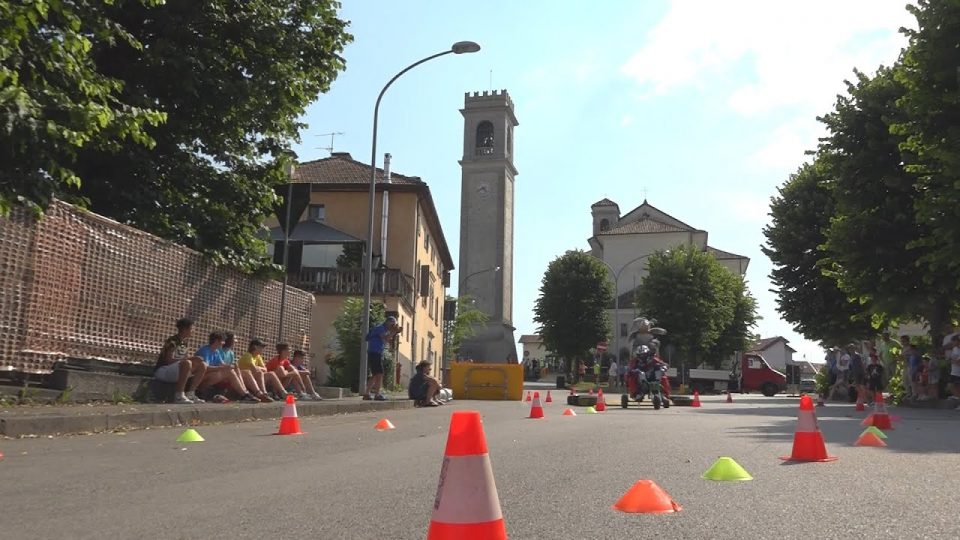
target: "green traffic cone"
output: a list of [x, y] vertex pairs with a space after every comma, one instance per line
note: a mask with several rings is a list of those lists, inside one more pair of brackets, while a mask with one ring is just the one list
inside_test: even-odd
[[754, 478], [734, 460], [729, 457], [720, 457], [701, 477], [705, 479], [717, 481], [748, 481]]
[[887, 439], [888, 437], [884, 432], [875, 426], [871, 425], [862, 432], [861, 436], [867, 433], [872, 433], [881, 439]]
[[184, 431], [176, 440], [178, 442], [203, 442], [204, 438], [194, 429], [190, 428]]
[[586, 410], [585, 412], [589, 414], [597, 414], [597, 412], [594, 406], [589, 406]]

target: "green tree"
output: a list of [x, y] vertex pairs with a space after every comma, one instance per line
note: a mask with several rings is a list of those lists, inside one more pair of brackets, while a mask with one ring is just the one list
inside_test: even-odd
[[[142, 51], [142, 43], [109, 17], [110, 1], [71, 0], [23, 2], [0, 0], [0, 125], [0, 215], [8, 215], [13, 204], [23, 204], [38, 213], [49, 204], [51, 197], [79, 193], [81, 180], [75, 169], [78, 156], [87, 151], [138, 147], [148, 151], [155, 146], [155, 139], [145, 130], [166, 120], [166, 114], [153, 103], [134, 104], [123, 92], [126, 81], [104, 74], [96, 65], [93, 49], [96, 43], [114, 50], [121, 47]], [[140, 7], [148, 9], [160, 4], [161, 0], [141, 0]]]
[[455, 298], [447, 295], [446, 301], [456, 301], [455, 319], [451, 321], [444, 320], [443, 327], [445, 344], [446, 348], [444, 352], [446, 358], [451, 359], [455, 358], [463, 341], [474, 334], [474, 326], [488, 321], [489, 317], [476, 307], [472, 297], [466, 296]]
[[[744, 345], [756, 320], [756, 304], [739, 277], [734, 276], [710, 254], [692, 246], [679, 246], [668, 251], [658, 252], [649, 258], [648, 273], [643, 279], [637, 295], [637, 305], [643, 314], [656, 320], [658, 324], [669, 332], [662, 340], [664, 344], [673, 344], [678, 356], [695, 362], [706, 360], [715, 365], [722, 363], [723, 358]], [[742, 320], [734, 320], [739, 315]]]
[[571, 372], [571, 361], [581, 357], [600, 340], [606, 339], [610, 331], [606, 307], [612, 300], [615, 292], [609, 278], [607, 268], [595, 258], [580, 250], [573, 250], [551, 261], [543, 277], [539, 295], [534, 308], [534, 321], [539, 324], [538, 332], [542, 337], [546, 349], [554, 352], [564, 360], [567, 373]]
[[[342, 311], [334, 321], [333, 326], [337, 336], [338, 350], [334, 357], [327, 362], [330, 369], [329, 382], [332, 386], [348, 387], [358, 392], [359, 374], [359, 363], [361, 342], [365, 337], [368, 331], [361, 331], [363, 307], [363, 299], [359, 297], [350, 297], [345, 300]], [[388, 347], [384, 352], [384, 386], [391, 387], [388, 383], [393, 381], [393, 356], [391, 351]], [[371, 304], [371, 325], [385, 319], [385, 310], [383, 304]]]
[[756, 336], [753, 331], [759, 319], [756, 300], [752, 295], [744, 279], [727, 271], [726, 283], [723, 287], [724, 293], [727, 297], [725, 301], [733, 305], [732, 317], [722, 329], [715, 342], [707, 351], [707, 356], [716, 368], [721, 368], [723, 361], [738, 351], [745, 351], [751, 343], [756, 342]]
[[[115, 120], [131, 136], [110, 138], [105, 144], [78, 145], [66, 155], [41, 138], [39, 147], [20, 146], [3, 176], [14, 175], [38, 165], [30, 152], [52, 155], [35, 174], [60, 178], [62, 170], [70, 171], [69, 181], [48, 182], [39, 186], [18, 184], [3, 193], [6, 201], [24, 200], [42, 206], [53, 196], [85, 204], [92, 210], [204, 252], [214, 260], [252, 272], [269, 264], [263, 256], [265, 243], [259, 233], [264, 219], [273, 212], [275, 186], [285, 181], [283, 169], [302, 124], [298, 121], [307, 106], [328, 88], [345, 64], [340, 51], [352, 39], [337, 13], [338, 3], [327, 0], [262, 0], [250, 3], [221, 0], [170, 0], [165, 3], [119, 0], [112, 2], [61, 2], [80, 12], [91, 6], [89, 16], [117, 35], [82, 27], [76, 31], [88, 36], [85, 59], [90, 76], [77, 75], [75, 84], [84, 90], [99, 77], [109, 92], [101, 92], [112, 107], [93, 118], [100, 123], [113, 108], [141, 115]], [[34, 27], [28, 36], [37, 49], [58, 48], [62, 33]], [[28, 55], [2, 61], [15, 73], [29, 71], [32, 61]], [[39, 109], [32, 121], [42, 126], [61, 115], [57, 108]], [[136, 127], [165, 115], [164, 123], [139, 132]], [[80, 104], [88, 108], [90, 100], [80, 96]], [[57, 66], [73, 69], [69, 62], [60, 62]]]
[[918, 240], [931, 236], [931, 224], [918, 216], [913, 205], [919, 190], [918, 176], [904, 167], [900, 147], [905, 137], [891, 132], [891, 125], [903, 120], [906, 115], [896, 106], [906, 90], [896, 78], [894, 69], [881, 67], [873, 78], [857, 72], [857, 80], [848, 84], [848, 95], [839, 97], [835, 109], [821, 119], [830, 133], [819, 146], [818, 158], [827, 168], [830, 185], [836, 205], [825, 247], [829, 254], [825, 271], [836, 280], [843, 291], [870, 313], [875, 327], [880, 327], [890, 320], [923, 318], [935, 327], [942, 327], [956, 302], [957, 278], [950, 272], [934, 266], [921, 264], [931, 250]]
[[917, 29], [901, 29], [910, 41], [895, 76], [905, 89], [897, 105], [904, 114], [893, 126], [895, 132], [905, 137], [901, 145], [907, 170], [917, 175], [917, 189], [915, 204], [918, 219], [930, 225], [930, 235], [916, 240], [927, 251], [918, 263], [938, 272], [943, 266], [955, 276], [960, 287], [960, 211], [960, 70], [960, 2], [953, 0], [919, 0], [916, 5], [906, 5], [917, 21]]
[[850, 302], [846, 293], [840, 290], [835, 279], [824, 274], [823, 265], [829, 254], [823, 248], [831, 218], [835, 213], [835, 201], [822, 163], [816, 162], [802, 166], [778, 191], [778, 195], [771, 199], [770, 212], [771, 222], [763, 230], [767, 244], [761, 247], [764, 254], [769, 257], [774, 267], [770, 275], [777, 296], [778, 312], [805, 338], [830, 344], [847, 343], [852, 339], [865, 337], [872, 334], [869, 315], [865, 314], [859, 302]]

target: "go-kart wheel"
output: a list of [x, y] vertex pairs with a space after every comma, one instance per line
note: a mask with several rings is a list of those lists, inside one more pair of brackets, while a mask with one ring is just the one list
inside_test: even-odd
[[655, 395], [652, 399], [652, 403], [654, 410], [659, 410], [661, 406], [661, 399], [660, 397]]
[[621, 406], [623, 409], [627, 409], [629, 404], [629, 398], [626, 394], [622, 394], [621, 397]]

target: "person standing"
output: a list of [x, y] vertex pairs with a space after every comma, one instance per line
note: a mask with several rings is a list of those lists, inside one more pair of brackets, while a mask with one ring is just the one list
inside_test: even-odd
[[618, 377], [619, 375], [617, 362], [612, 359], [608, 371], [608, 385], [611, 390], [618, 386]]
[[951, 395], [948, 399], [955, 400], [960, 400], [960, 333], [956, 333], [951, 337], [951, 341], [947, 347], [947, 358], [950, 364], [950, 377], [949, 381], [951, 386]]
[[384, 374], [383, 355], [386, 347], [401, 331], [395, 317], [390, 316], [381, 324], [370, 329], [365, 338], [368, 344], [368, 354], [367, 362], [371, 375], [368, 380], [362, 400], [370, 400], [385, 401], [386, 397], [380, 392]]

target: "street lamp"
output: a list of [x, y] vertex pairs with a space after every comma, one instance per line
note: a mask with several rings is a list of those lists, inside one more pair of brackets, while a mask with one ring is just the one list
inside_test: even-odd
[[[364, 303], [362, 317], [361, 333], [365, 336], [369, 329], [372, 287], [372, 248], [374, 241], [377, 139], [378, 127], [378, 114], [381, 101], [388, 88], [401, 76], [412, 69], [426, 62], [448, 54], [459, 54], [474, 53], [480, 51], [480, 46], [476, 43], [468, 41], [460, 41], [452, 45], [449, 50], [443, 51], [424, 58], [406, 67], [391, 78], [382, 89], [377, 98], [374, 109], [370, 167], [368, 229], [366, 252], [364, 259]], [[367, 339], [361, 339], [359, 383], [358, 390], [364, 392], [367, 376]]]
[[482, 273], [488, 272], [489, 271], [498, 272], [501, 270], [501, 266], [496, 266], [477, 271], [470, 274], [466, 276], [460, 281], [458, 293], [462, 293], [466, 283], [470, 278]]
[[620, 296], [618, 292], [618, 284], [620, 275], [623, 271], [634, 263], [654, 255], [656, 253], [649, 253], [633, 259], [624, 264], [620, 269], [616, 271], [606, 262], [601, 259], [597, 259], [608, 268], [613, 275], [614, 279], [615, 311], [615, 325], [614, 334], [615, 353], [617, 361], [620, 362], [620, 354], [619, 342], [620, 338], [619, 315], [619, 310], [620, 306], [619, 302]]

